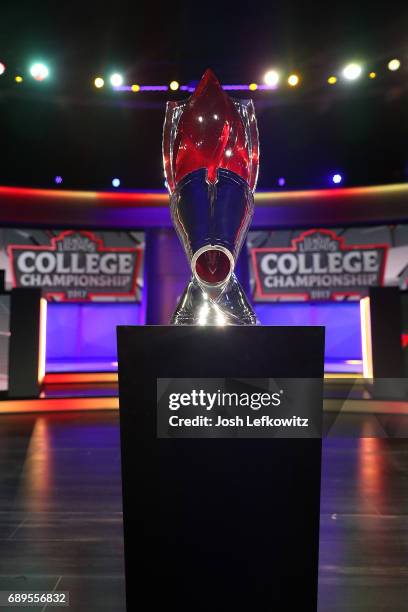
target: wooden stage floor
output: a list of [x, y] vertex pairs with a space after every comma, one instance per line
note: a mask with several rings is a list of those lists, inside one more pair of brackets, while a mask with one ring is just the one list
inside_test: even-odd
[[[106, 412], [15, 415], [1, 415], [0, 420], [0, 590], [70, 590], [72, 612], [125, 612], [118, 412]], [[339, 437], [324, 439], [319, 589], [319, 612], [405, 612], [408, 608], [408, 439]], [[357, 429], [356, 418], [348, 414], [343, 430], [355, 435]], [[41, 612], [58, 609], [45, 606]], [[25, 610], [42, 610], [26, 606]]]

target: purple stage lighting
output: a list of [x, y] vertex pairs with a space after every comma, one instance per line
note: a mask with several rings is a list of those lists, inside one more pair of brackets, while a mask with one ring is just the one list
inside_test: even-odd
[[340, 184], [342, 182], [342, 178], [343, 178], [341, 174], [337, 173], [332, 176], [332, 182], [335, 184]]
[[60, 175], [56, 175], [58, 176], [55, 176], [54, 180], [55, 184], [59, 185], [62, 184], [63, 180], [61, 176]]
[[280, 177], [278, 180], [278, 184], [280, 188], [281, 187], [285, 186], [286, 181], [284, 177]]

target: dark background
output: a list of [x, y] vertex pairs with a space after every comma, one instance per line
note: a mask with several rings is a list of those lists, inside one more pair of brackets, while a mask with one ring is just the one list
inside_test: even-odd
[[[61, 188], [110, 189], [112, 177], [118, 176], [124, 189], [163, 189], [161, 158], [161, 133], [166, 99], [184, 97], [180, 92], [145, 93], [113, 92], [107, 84], [102, 91], [92, 87], [95, 76], [106, 76], [116, 70], [124, 73], [126, 83], [166, 84], [175, 78], [184, 84], [198, 80], [207, 66], [212, 68], [223, 83], [261, 82], [266, 69], [276, 67], [287, 75], [292, 69], [302, 75], [302, 87], [291, 89], [285, 85], [275, 92], [250, 92], [256, 103], [262, 149], [259, 189], [275, 189], [280, 175], [286, 178], [285, 189], [331, 186], [330, 177], [336, 170], [343, 174], [345, 185], [363, 185], [405, 181], [408, 177], [407, 116], [408, 42], [408, 3], [378, 3], [254, 2], [153, 2], [75, 3], [37, 2], [31, 1], [2, 2], [0, 10], [0, 58], [7, 66], [7, 73], [0, 77], [0, 138], [1, 146], [0, 185], [54, 186], [54, 176], [60, 174], [64, 181]], [[353, 59], [364, 62], [365, 76], [353, 83], [327, 84], [327, 78]], [[51, 76], [46, 82], [37, 83], [28, 76], [29, 63], [40, 58], [50, 66]], [[387, 70], [387, 62], [394, 57], [401, 59], [402, 68], [396, 74]], [[14, 82], [16, 73], [25, 77], [22, 85]], [[377, 71], [377, 79], [367, 79], [369, 70]]]

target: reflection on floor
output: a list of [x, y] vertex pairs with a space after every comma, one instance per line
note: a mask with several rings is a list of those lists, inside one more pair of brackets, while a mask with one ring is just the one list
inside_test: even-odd
[[[118, 416], [117, 412], [68, 413], [0, 416], [0, 590], [43, 590], [55, 588], [70, 591], [72, 612], [125, 612]], [[320, 559], [319, 612], [406, 612], [408, 597], [408, 439], [352, 438], [348, 436], [366, 430], [365, 421], [368, 416], [342, 415], [342, 437], [330, 437], [324, 440]], [[406, 417], [387, 417], [399, 420], [399, 426], [408, 431]]]

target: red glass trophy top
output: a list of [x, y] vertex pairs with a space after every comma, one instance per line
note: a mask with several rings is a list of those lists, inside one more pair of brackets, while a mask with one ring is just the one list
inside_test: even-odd
[[208, 172], [208, 179], [211, 183], [216, 181], [218, 168], [225, 168], [241, 176], [245, 181], [249, 182], [251, 172], [249, 146], [245, 131], [245, 127], [240, 115], [233, 102], [223, 90], [212, 71], [208, 69], [203, 76], [195, 91], [187, 102], [179, 120], [173, 149], [172, 160], [175, 181], [176, 185], [183, 177], [196, 170], [206, 168]]

